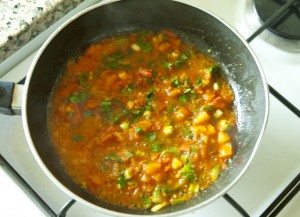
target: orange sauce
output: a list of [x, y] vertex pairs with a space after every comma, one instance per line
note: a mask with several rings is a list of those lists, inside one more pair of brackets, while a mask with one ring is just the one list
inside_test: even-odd
[[88, 48], [81, 56], [68, 62], [65, 71], [56, 86], [49, 107], [49, 127], [54, 147], [65, 169], [78, 185], [97, 197], [112, 203], [133, 208], [150, 209], [154, 212], [168, 205], [184, 202], [197, 195], [217, 179], [221, 171], [227, 166], [228, 160], [233, 157], [234, 147], [230, 131], [235, 125], [235, 115], [232, 109], [233, 91], [223, 77], [219, 67], [213, 60], [182, 40], [174, 32], [163, 30], [157, 33], [147, 31], [133, 32], [109, 38], [102, 39]]

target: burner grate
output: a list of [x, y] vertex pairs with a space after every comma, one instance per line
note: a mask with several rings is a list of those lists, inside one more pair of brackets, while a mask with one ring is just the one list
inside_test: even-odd
[[258, 16], [259, 16], [261, 21], [265, 23], [278, 11], [285, 6], [287, 8], [283, 11], [285, 12], [281, 12], [279, 17], [270, 25], [268, 25], [267, 29], [275, 34], [287, 39], [300, 40], [300, 0], [254, 0], [254, 6]]

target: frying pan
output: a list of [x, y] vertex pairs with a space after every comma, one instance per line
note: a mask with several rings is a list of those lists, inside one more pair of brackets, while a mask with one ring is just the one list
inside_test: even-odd
[[184, 3], [168, 0], [124, 0], [122, 1], [106, 1], [92, 7], [76, 15], [64, 24], [47, 40], [38, 53], [32, 64], [25, 83], [22, 100], [22, 119], [27, 140], [34, 156], [41, 167], [53, 182], [74, 199], [97, 210], [102, 213], [120, 216], [143, 215], [154, 215], [148, 210], [136, 210], [111, 204], [94, 197], [75, 184], [63, 169], [55, 152], [48, 133], [47, 114], [48, 102], [54, 86], [64, 69], [66, 62], [80, 54], [92, 43], [99, 39], [127, 31], [144, 30], [154, 30], [169, 29], [176, 32], [184, 41], [191, 43], [218, 62], [226, 80], [230, 83], [235, 95], [234, 106], [237, 117], [237, 131], [235, 137], [235, 154], [228, 168], [223, 171], [216, 182], [198, 196], [184, 203], [166, 207], [154, 214], [165, 216], [178, 215], [192, 211], [207, 204], [226, 193], [240, 178], [246, 171], [256, 151], [263, 134], [266, 125], [268, 113], [268, 90], [264, 76], [258, 62], [247, 44], [233, 29], [210, 13]]

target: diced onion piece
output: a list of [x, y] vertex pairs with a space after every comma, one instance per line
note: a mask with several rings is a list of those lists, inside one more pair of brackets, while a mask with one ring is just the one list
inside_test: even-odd
[[181, 161], [177, 158], [173, 158], [172, 161], [172, 168], [175, 170], [179, 168], [183, 165]]
[[72, 107], [68, 105], [65, 107], [65, 111], [68, 112], [72, 112], [75, 111], [71, 108]]
[[133, 177], [133, 173], [132, 168], [129, 168], [125, 170], [124, 173], [124, 178], [128, 180], [132, 178]]
[[200, 188], [199, 185], [199, 184], [192, 183], [189, 185], [189, 189], [188, 190], [193, 193], [198, 193]]
[[153, 203], [154, 203], [158, 204], [163, 202], [163, 199], [161, 195], [159, 194], [157, 194], [149, 197]]
[[210, 115], [206, 112], [204, 111], [199, 112], [198, 114], [194, 119], [194, 123], [197, 124], [201, 124], [209, 120], [210, 119]]
[[187, 154], [182, 154], [181, 156], [181, 160], [183, 163], [187, 163], [189, 159], [189, 155]]
[[176, 120], [177, 120], [181, 121], [185, 119], [190, 115], [190, 111], [185, 107], [180, 107], [179, 109], [174, 112], [174, 113]]
[[168, 205], [167, 202], [165, 202], [163, 203], [154, 205], [151, 209], [152, 212], [155, 212], [163, 208]]
[[165, 175], [166, 174], [160, 173], [158, 173], [151, 176], [151, 178], [153, 178], [156, 182], [160, 182], [164, 179]]
[[122, 71], [118, 73], [118, 77], [122, 79], [124, 79], [126, 75], [126, 72], [124, 71]]
[[87, 189], [87, 183], [86, 182], [82, 182], [81, 185], [81, 186], [83, 189]]
[[129, 101], [126, 103], [126, 107], [130, 110], [133, 109], [134, 105], [134, 102], [133, 101]]
[[141, 50], [140, 46], [135, 43], [133, 44], [132, 44], [131, 48], [135, 51], [139, 52]]
[[229, 142], [226, 143], [220, 146], [219, 151], [219, 157], [224, 158], [224, 159], [232, 157], [233, 153], [233, 148], [231, 143]]
[[151, 177], [149, 175], [145, 174], [143, 174], [141, 178], [141, 181], [144, 182], [148, 182], [152, 179], [150, 179]]
[[129, 127], [129, 122], [128, 121], [124, 121], [120, 124], [120, 128], [124, 130], [128, 129]]
[[221, 144], [228, 142], [230, 139], [230, 137], [226, 132], [222, 131], [218, 133], [218, 142]]
[[201, 133], [206, 133], [207, 131], [206, 127], [201, 125], [194, 125], [190, 127], [190, 129], [195, 136], [199, 136]]
[[175, 89], [173, 89], [169, 91], [169, 90], [166, 91], [169, 97], [175, 97], [181, 94], [182, 92], [182, 90], [177, 88]]
[[181, 198], [172, 198], [170, 201], [172, 206], [173, 205], [180, 203], [183, 203], [185, 200]]
[[222, 111], [218, 109], [219, 110], [216, 110], [213, 116], [215, 116], [213, 117], [217, 119], [220, 118], [223, 114], [223, 112]]
[[164, 126], [163, 129], [163, 133], [168, 136], [168, 135], [172, 135], [174, 131], [174, 130], [173, 126], [169, 125], [170, 126]]
[[144, 157], [146, 154], [144, 151], [138, 150], [135, 152], [135, 155], [140, 157]]
[[224, 131], [227, 125], [227, 121], [223, 119], [222, 119], [218, 121], [218, 127], [220, 131]]
[[200, 137], [201, 142], [205, 143], [204, 144], [208, 143], [208, 135], [202, 133], [201, 132]]
[[214, 167], [210, 170], [209, 175], [212, 181], [215, 181], [218, 177], [219, 175], [221, 170], [219, 166], [216, 166]]
[[144, 117], [151, 117], [151, 111], [145, 111], [143, 114]]
[[171, 54], [172, 58], [176, 59], [177, 58], [179, 57], [179, 53], [177, 52], [172, 52]]
[[117, 140], [118, 141], [123, 141], [124, 139], [124, 138], [123, 134], [119, 132], [117, 132], [113, 133], [113, 134]]
[[207, 126], [207, 133], [208, 135], [212, 135], [216, 134], [217, 131], [216, 130], [214, 126], [210, 124]]
[[213, 88], [215, 91], [219, 90], [219, 84], [217, 82], [213, 84]]
[[146, 174], [150, 175], [155, 173], [161, 168], [161, 164], [158, 162], [153, 162], [145, 164], [143, 166], [143, 172]]

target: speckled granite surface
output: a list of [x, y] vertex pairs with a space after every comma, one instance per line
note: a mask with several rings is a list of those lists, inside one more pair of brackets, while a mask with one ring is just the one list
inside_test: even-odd
[[49, 27], [52, 24], [79, 4], [85, 0], [0, 0], [0, 63], [27, 43], [32, 39]]

